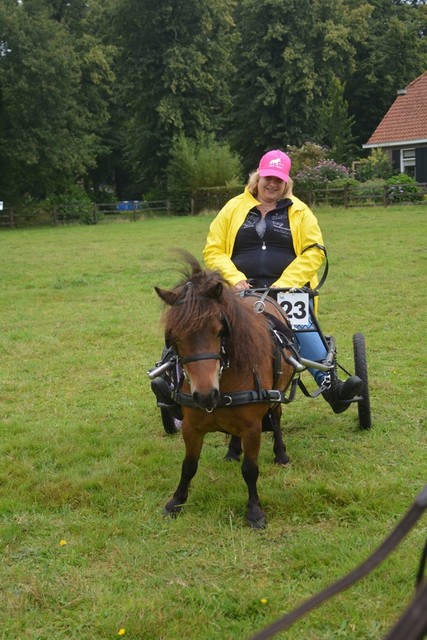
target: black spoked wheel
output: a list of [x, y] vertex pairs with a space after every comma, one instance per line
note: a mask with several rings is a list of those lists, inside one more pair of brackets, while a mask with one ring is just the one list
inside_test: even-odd
[[369, 390], [368, 377], [368, 372], [366, 354], [365, 340], [363, 334], [359, 333], [353, 334], [353, 344], [355, 371], [355, 374], [363, 381], [363, 385], [361, 395], [362, 399], [358, 401], [358, 407], [359, 427], [362, 429], [370, 429], [372, 425]]
[[162, 407], [160, 409], [162, 422], [165, 432], [170, 435], [173, 435], [179, 432], [181, 428], [181, 421], [174, 416], [172, 411], [166, 408]]

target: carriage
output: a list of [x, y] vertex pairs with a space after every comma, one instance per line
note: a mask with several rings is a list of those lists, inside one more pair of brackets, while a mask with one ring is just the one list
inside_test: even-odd
[[[278, 465], [289, 462], [280, 427], [282, 405], [294, 401], [298, 388], [313, 398], [322, 392], [322, 387], [311, 394], [302, 382], [301, 373], [307, 369], [319, 369], [329, 376], [331, 385], [338, 384], [338, 369], [350, 375], [338, 362], [335, 338], [324, 335], [312, 308], [317, 292], [306, 288], [277, 290], [263, 290], [251, 289], [234, 294], [219, 273], [205, 270], [191, 254], [183, 252], [187, 267], [183, 280], [170, 290], [154, 288], [165, 304], [163, 319], [166, 343], [161, 361], [147, 373], [159, 392], [165, 386], [164, 402], [156, 395], [166, 433], [175, 433], [182, 428], [185, 451], [179, 483], [175, 492], [164, 508], [164, 515], [175, 517], [187, 501], [190, 482], [196, 473], [205, 434], [209, 432], [225, 432], [231, 436], [226, 459], [239, 460], [243, 452], [242, 474], [248, 490], [246, 520], [251, 527], [257, 529], [266, 527], [266, 518], [258, 496], [257, 483], [259, 474], [258, 461], [262, 431], [273, 431], [274, 460]], [[355, 374], [362, 380], [361, 394], [345, 402], [357, 404], [360, 429], [371, 428], [371, 417], [365, 342], [362, 333], [353, 336]], [[297, 331], [318, 331], [327, 351], [327, 357], [321, 362], [308, 360], [300, 356], [296, 335]]]

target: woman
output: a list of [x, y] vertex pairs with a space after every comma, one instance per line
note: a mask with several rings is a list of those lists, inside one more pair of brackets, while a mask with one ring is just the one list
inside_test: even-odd
[[[318, 283], [317, 272], [324, 259], [323, 239], [317, 220], [309, 207], [292, 194], [293, 182], [289, 175], [291, 164], [290, 158], [282, 150], [271, 150], [261, 158], [258, 169], [251, 174], [244, 192], [226, 203], [211, 224], [203, 254], [205, 264], [209, 269], [219, 271], [236, 291], [262, 287], [308, 287], [315, 289]], [[338, 381], [331, 387], [330, 375], [312, 368], [312, 374], [335, 413], [341, 413], [348, 408], [350, 400], [361, 392], [363, 382], [356, 376], [351, 376], [344, 382]], [[322, 361], [328, 356], [323, 342], [316, 331], [296, 333], [302, 356], [313, 361]]]

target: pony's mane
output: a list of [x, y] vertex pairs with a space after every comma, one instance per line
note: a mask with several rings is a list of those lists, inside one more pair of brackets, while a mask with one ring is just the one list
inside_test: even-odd
[[185, 338], [198, 332], [214, 318], [222, 318], [228, 324], [230, 332], [227, 344], [227, 354], [232, 365], [242, 370], [257, 368], [261, 359], [269, 358], [268, 350], [270, 343], [265, 317], [256, 313], [249, 307], [245, 306], [239, 296], [231, 292], [227, 283], [220, 273], [202, 268], [197, 260], [186, 252], [180, 252], [187, 264], [181, 272], [184, 276], [183, 280], [170, 291], [174, 295], [175, 303], [166, 308], [163, 317], [166, 336], [172, 341], [180, 337]]

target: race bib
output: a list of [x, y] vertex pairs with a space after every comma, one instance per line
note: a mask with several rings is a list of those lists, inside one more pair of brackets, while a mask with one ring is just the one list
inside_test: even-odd
[[308, 293], [302, 293], [298, 292], [294, 293], [288, 292], [277, 292], [277, 301], [284, 310], [293, 328], [294, 327], [300, 325], [308, 325], [310, 322], [310, 318], [309, 297]]

